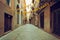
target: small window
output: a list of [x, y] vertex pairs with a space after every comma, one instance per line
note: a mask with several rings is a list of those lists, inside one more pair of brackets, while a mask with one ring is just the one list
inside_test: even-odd
[[6, 0], [7, 5], [11, 7], [11, 0]]
[[8, 5], [10, 4], [10, 0], [6, 0]]
[[19, 4], [20, 2], [20, 0], [16, 0], [18, 1]]
[[32, 3], [34, 3], [34, 0], [32, 0]]
[[19, 5], [18, 4], [16, 8], [19, 9]]

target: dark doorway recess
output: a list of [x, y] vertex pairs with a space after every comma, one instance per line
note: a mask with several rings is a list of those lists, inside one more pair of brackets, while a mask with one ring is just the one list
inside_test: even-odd
[[60, 11], [55, 11], [57, 12], [53, 12], [53, 33], [54, 33], [60, 36]]
[[40, 24], [41, 28], [44, 28], [44, 13], [43, 11], [40, 15]]
[[12, 16], [6, 13], [4, 13], [4, 32], [6, 32], [10, 30], [11, 30], [12, 26]]
[[52, 21], [51, 23], [53, 24], [51, 24], [53, 29], [53, 33], [59, 36], [60, 36], [60, 2], [58, 2], [51, 7], [51, 13], [52, 19], [51, 17]]

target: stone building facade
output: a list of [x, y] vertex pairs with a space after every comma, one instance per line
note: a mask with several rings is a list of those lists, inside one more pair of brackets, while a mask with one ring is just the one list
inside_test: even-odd
[[14, 30], [14, 27], [17, 25], [16, 20], [15, 9], [14, 5], [15, 7], [14, 0], [8, 0], [10, 1], [4, 0], [0, 0], [0, 35], [2, 35], [9, 31]]

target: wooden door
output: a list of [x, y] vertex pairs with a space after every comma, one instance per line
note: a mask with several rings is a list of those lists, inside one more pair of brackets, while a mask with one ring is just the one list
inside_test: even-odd
[[10, 30], [11, 30], [12, 26], [12, 16], [8, 14], [5, 13], [4, 16], [4, 32], [6, 32]]

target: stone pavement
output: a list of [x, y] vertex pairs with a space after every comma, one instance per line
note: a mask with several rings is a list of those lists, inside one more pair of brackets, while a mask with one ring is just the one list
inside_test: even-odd
[[31, 24], [27, 24], [25, 25], [24, 25], [18, 28], [4, 36], [0, 38], [0, 40], [59, 40], [59, 39], [47, 33], [40, 29], [39, 29], [33, 25]]

